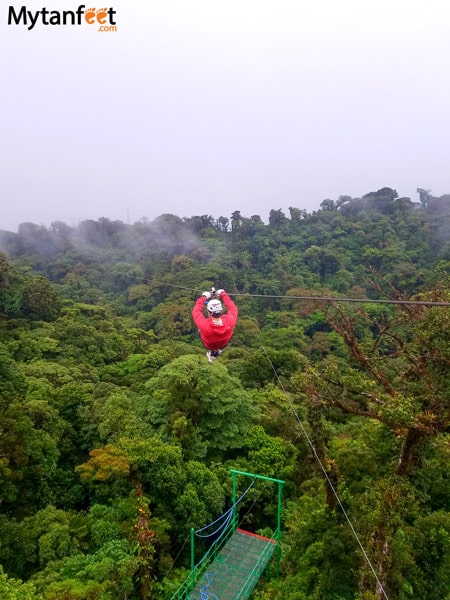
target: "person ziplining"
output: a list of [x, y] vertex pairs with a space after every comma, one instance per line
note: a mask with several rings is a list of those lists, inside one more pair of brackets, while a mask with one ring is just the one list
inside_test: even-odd
[[[210, 363], [215, 361], [229, 343], [232, 337], [238, 316], [238, 309], [227, 293], [222, 288], [216, 291], [213, 287], [210, 292], [206, 290], [197, 300], [192, 311], [192, 315], [194, 322], [198, 329], [200, 338], [203, 345], [207, 350], [206, 354]], [[227, 308], [226, 314], [223, 313], [223, 308], [221, 299]], [[202, 312], [206, 304], [208, 318]]]

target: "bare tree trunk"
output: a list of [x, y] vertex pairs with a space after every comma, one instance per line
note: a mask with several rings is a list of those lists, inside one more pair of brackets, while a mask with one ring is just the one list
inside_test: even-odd
[[406, 475], [409, 471], [414, 461], [414, 454], [417, 446], [424, 436], [424, 433], [415, 429], [409, 429], [403, 441], [397, 466], [397, 475]]
[[[310, 401], [308, 409], [307, 419], [311, 429], [311, 438], [318, 457], [327, 474], [326, 483], [326, 503], [330, 511], [335, 510], [337, 503], [337, 499], [332, 487], [337, 490], [339, 479], [339, 472], [338, 467], [334, 460], [329, 459], [327, 453], [327, 448], [325, 443], [322, 419], [322, 408], [323, 402], [312, 386], [309, 391]], [[321, 476], [324, 473], [320, 470]]]
[[379, 580], [376, 583], [376, 587], [375, 594], [376, 598], [383, 599], [385, 598], [384, 590], [383, 590], [387, 573], [387, 569], [389, 561], [390, 555], [390, 546], [389, 542], [385, 538], [382, 548], [378, 571], [377, 575]]

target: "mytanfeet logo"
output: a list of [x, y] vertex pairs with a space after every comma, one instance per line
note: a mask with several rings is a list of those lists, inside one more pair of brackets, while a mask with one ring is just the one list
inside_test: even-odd
[[18, 9], [13, 6], [9, 6], [8, 15], [8, 25], [21, 25], [26, 26], [28, 30], [32, 30], [36, 25], [53, 26], [79, 26], [83, 25], [96, 26], [98, 31], [117, 31], [117, 26], [115, 18], [116, 11], [113, 7], [105, 8], [88, 8], [84, 5], [80, 5], [76, 10], [50, 10], [44, 7], [40, 10], [34, 11], [28, 10], [26, 6], [22, 6]]

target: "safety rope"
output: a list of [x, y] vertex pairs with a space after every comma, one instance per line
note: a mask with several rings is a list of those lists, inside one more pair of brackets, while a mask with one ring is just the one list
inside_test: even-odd
[[199, 600], [218, 600], [220, 599], [216, 595], [209, 591], [209, 588], [212, 582], [212, 580], [215, 576], [215, 574], [211, 572], [207, 573], [209, 572], [205, 573], [205, 578], [206, 582], [200, 589], [200, 596]]
[[[219, 543], [219, 542], [225, 534], [227, 530], [227, 527], [231, 520], [233, 515], [233, 512], [237, 505], [242, 501], [245, 496], [253, 486], [255, 482], [255, 478], [247, 488], [245, 492], [241, 495], [229, 509], [215, 521], [198, 530], [193, 533], [199, 537], [207, 538], [215, 534], [222, 529], [220, 535], [215, 539], [210, 548], [210, 550]], [[228, 515], [223, 525], [219, 526], [212, 534], [206, 535], [201, 535], [197, 534], [218, 522], [224, 515]], [[209, 550], [200, 560], [195, 566], [196, 569], [199, 568], [202, 563], [208, 559]]]
[[[236, 508], [253, 486], [255, 482], [255, 478], [253, 480], [242, 495], [238, 498], [232, 506], [214, 521], [200, 529], [193, 532], [197, 537], [206, 538], [210, 537], [214, 535], [223, 528], [229, 523], [232, 517], [234, 509]], [[218, 528], [211, 533], [206, 535], [201, 535], [201, 531], [202, 532], [211, 527], [220, 521], [226, 517], [226, 518], [223, 524], [217, 527]]]

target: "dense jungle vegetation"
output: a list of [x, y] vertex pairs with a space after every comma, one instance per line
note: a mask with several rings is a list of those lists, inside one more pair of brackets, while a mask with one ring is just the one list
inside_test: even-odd
[[[284, 480], [281, 577], [261, 580], [252, 597], [258, 600], [450, 600], [450, 306], [450, 195], [435, 197], [429, 191], [419, 190], [419, 203], [400, 197], [389, 187], [358, 198], [343, 196], [336, 201], [325, 200], [317, 212], [271, 210], [267, 224], [258, 215], [202, 216], [183, 218], [168, 214], [130, 224], [105, 219], [83, 221], [75, 228], [57, 221], [48, 228], [27, 222], [20, 225], [17, 233], [0, 231], [0, 599], [5, 600], [125, 600], [168, 599], [189, 572], [189, 531], [213, 521], [231, 505], [231, 468]], [[241, 313], [231, 345], [215, 364], [209, 364], [190, 317], [195, 298], [213, 285], [227, 289]], [[264, 535], [276, 525], [276, 493], [267, 483], [241, 504], [247, 529]], [[375, 578], [341, 509], [346, 511], [381, 584]], [[442, 305], [373, 302], [378, 299], [431, 301]], [[302, 431], [301, 422], [314, 446], [316, 457]], [[319, 467], [319, 458], [340, 502]]]

